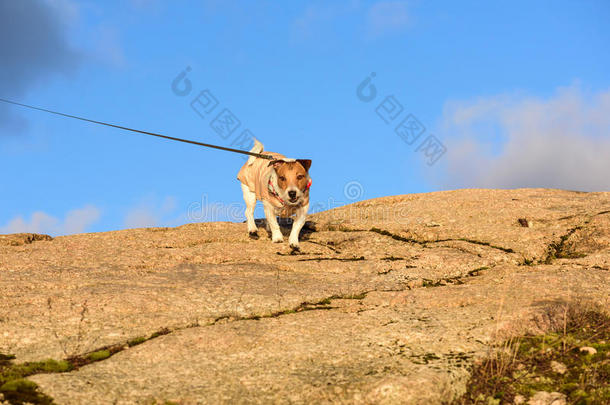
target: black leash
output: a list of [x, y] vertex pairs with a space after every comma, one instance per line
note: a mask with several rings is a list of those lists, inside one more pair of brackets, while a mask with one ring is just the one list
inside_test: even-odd
[[244, 154], [270, 160], [275, 159], [270, 155], [269, 155], [220, 146], [189, 140], [168, 136], [151, 132], [144, 131], [117, 125], [94, 120], [50, 110], [33, 106], [12, 101], [0, 98], [2, 102], [27, 108], [45, 112], [61, 116], [106, 126], [143, 134], [196, 145], [206, 147]]

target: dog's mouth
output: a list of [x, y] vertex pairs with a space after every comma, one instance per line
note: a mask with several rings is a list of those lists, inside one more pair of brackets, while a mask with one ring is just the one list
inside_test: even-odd
[[292, 197], [294, 198], [290, 198], [289, 197], [288, 202], [294, 205], [298, 203], [300, 199], [300, 197]]

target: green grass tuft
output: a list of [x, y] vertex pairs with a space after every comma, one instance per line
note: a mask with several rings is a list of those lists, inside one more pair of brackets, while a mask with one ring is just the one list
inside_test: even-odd
[[[455, 402], [459, 404], [491, 403], [497, 401], [501, 403], [512, 403], [517, 394], [530, 399], [537, 391], [558, 392], [565, 394], [569, 404], [606, 404], [610, 402], [610, 317], [600, 310], [566, 306], [563, 311], [557, 311], [549, 317], [553, 326], [546, 334], [520, 337], [505, 342], [492, 352], [488, 358], [476, 364], [465, 395]], [[561, 363], [567, 368], [563, 375], [551, 366], [553, 362]], [[596, 348], [596, 354], [588, 354], [578, 349], [586, 346]]]
[[34, 382], [25, 379], [25, 377], [35, 374], [44, 373], [65, 372], [72, 369], [70, 363], [63, 361], [47, 360], [39, 362], [30, 362], [19, 364], [13, 364], [12, 361], [15, 357], [11, 355], [1, 355], [0, 360], [0, 396], [10, 404], [17, 404], [19, 405], [28, 403], [39, 405], [48, 405], [53, 403], [53, 399], [38, 391], [37, 386]]
[[0, 392], [6, 393], [7, 392], [15, 392], [23, 390], [33, 390], [37, 388], [37, 384], [31, 381], [24, 379], [15, 379], [17, 380], [12, 380], [4, 384], [0, 388]]
[[131, 347], [141, 344], [147, 341], [147, 338], [142, 336], [141, 337], [137, 337], [128, 341], [128, 346]]
[[92, 362], [100, 361], [106, 359], [111, 356], [111, 354], [109, 350], [100, 350], [91, 353], [87, 355], [87, 359], [88, 359]]

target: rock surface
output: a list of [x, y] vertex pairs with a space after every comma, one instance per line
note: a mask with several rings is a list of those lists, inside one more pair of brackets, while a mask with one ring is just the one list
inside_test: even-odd
[[562, 375], [566, 373], [567, 369], [566, 365], [560, 362], [555, 361], [551, 361], [550, 366], [551, 364], [551, 368], [554, 372]]
[[0, 235], [0, 246], [4, 245], [13, 246], [17, 246], [29, 244], [38, 241], [44, 240], [49, 241], [54, 239], [48, 235], [44, 235], [31, 233], [20, 233], [18, 234]]
[[558, 392], [554, 392], [548, 393], [550, 392], [539, 391], [528, 401], [528, 405], [566, 405], [567, 401], [565, 395]]
[[[265, 236], [256, 241], [248, 239], [245, 224], [225, 223], [188, 224], [177, 228], [153, 228], [37, 239], [11, 235], [0, 237], [0, 353], [16, 355], [18, 361], [67, 358], [112, 345], [125, 345], [125, 349], [109, 358], [67, 373], [30, 376], [58, 404], [101, 403], [316, 403], [442, 403], [463, 394], [473, 359], [487, 354], [490, 343], [507, 336], [544, 329], [540, 315], [558, 303], [584, 299], [608, 307], [610, 295], [610, 193], [589, 193], [536, 189], [515, 190], [463, 190], [379, 198], [312, 215], [302, 237], [301, 254], [291, 254], [287, 244], [272, 244]], [[162, 335], [128, 348], [128, 342], [161, 331]]]

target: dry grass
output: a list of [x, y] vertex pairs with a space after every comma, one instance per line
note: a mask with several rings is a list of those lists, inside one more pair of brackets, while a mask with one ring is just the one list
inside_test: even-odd
[[[531, 398], [537, 391], [559, 392], [565, 395], [569, 404], [610, 404], [610, 316], [600, 308], [576, 303], [550, 305], [536, 321], [537, 325], [546, 333], [511, 338], [490, 349], [489, 355], [474, 366], [466, 394], [454, 403], [461, 404], [513, 404], [516, 396], [521, 396], [526, 399]], [[552, 362], [560, 363], [566, 367], [566, 372], [560, 373], [552, 367]], [[580, 351], [580, 347], [593, 347], [597, 353], [591, 354]]]

